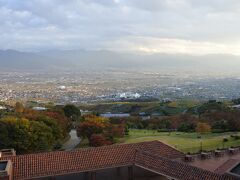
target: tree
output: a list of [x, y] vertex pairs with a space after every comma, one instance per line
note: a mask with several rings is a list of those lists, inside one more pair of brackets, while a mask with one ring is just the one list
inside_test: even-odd
[[178, 130], [179, 131], [185, 132], [189, 132], [194, 131], [194, 130], [196, 127], [197, 126], [192, 123], [186, 122], [182, 122], [179, 127]]
[[240, 98], [232, 100], [233, 103], [237, 105], [240, 104]]
[[92, 121], [97, 123], [101, 123], [102, 125], [106, 124], [110, 122], [109, 118], [102, 117], [94, 115], [89, 115], [84, 117], [84, 121]]
[[61, 130], [58, 124], [53, 120], [47, 117], [42, 116], [35, 120], [29, 120], [25, 118], [14, 117], [12, 116], [8, 116], [0, 119], [0, 149], [9, 148], [14, 148], [17, 152], [22, 153], [40, 151], [50, 150], [54, 148], [58, 143], [61, 138], [62, 140]]
[[209, 101], [203, 104], [197, 108], [197, 111], [200, 118], [204, 113], [209, 112], [221, 111], [226, 112], [224, 111], [229, 111], [230, 108], [225, 104], [221, 102], [217, 102], [216, 100], [209, 100]]
[[104, 146], [104, 145], [108, 145], [112, 144], [112, 142], [107, 140], [102, 134], [92, 134], [89, 141], [89, 145], [93, 147]]
[[65, 115], [69, 118], [74, 121], [78, 120], [81, 115], [81, 113], [78, 107], [74, 106], [76, 105], [69, 104], [69, 105], [64, 106], [63, 110], [64, 110]]
[[58, 125], [60, 125], [63, 132], [63, 136], [65, 137], [67, 136], [71, 129], [71, 123], [67, 117], [66, 117], [64, 113], [60, 111], [61, 112], [55, 111], [47, 111], [49, 112], [45, 112], [45, 115], [56, 121]]
[[18, 102], [16, 102], [15, 107], [15, 112], [18, 113], [23, 113], [24, 109], [24, 107], [22, 103]]
[[204, 123], [200, 122], [197, 124], [196, 131], [197, 132], [201, 134], [211, 132], [211, 127], [208, 123]]
[[111, 119], [111, 126], [108, 128], [111, 128], [112, 134], [112, 136], [117, 137], [124, 137], [126, 130], [127, 129], [125, 121], [120, 119], [116, 120], [118, 119]]
[[54, 140], [56, 142], [62, 139], [63, 138], [62, 131], [58, 123], [54, 120], [47, 116], [42, 115], [38, 117], [37, 120], [37, 121], [42, 122], [46, 125], [51, 128]]
[[170, 129], [171, 127], [171, 123], [168, 119], [164, 119], [160, 121], [159, 124], [159, 128], [164, 129]]
[[28, 120], [23, 118], [10, 117], [6, 117], [0, 120], [1, 124], [0, 125], [4, 127], [1, 127], [0, 135], [1, 139], [1, 148], [13, 148], [19, 152], [27, 152], [31, 143], [30, 138], [31, 138], [31, 134], [29, 132], [29, 122]]
[[39, 111], [33, 110], [34, 109], [25, 108], [23, 112], [23, 116], [26, 118], [30, 120], [36, 120], [36, 119], [39, 115]]
[[8, 133], [8, 124], [5, 122], [1, 120], [0, 123], [0, 149], [2, 149], [10, 147], [11, 140]]
[[77, 133], [78, 137], [88, 138], [89, 141], [91, 136], [93, 134], [99, 134], [103, 132], [104, 126], [102, 123], [100, 123], [92, 121], [87, 121], [80, 123], [77, 128]]
[[49, 150], [53, 148], [54, 139], [51, 128], [47, 126], [47, 125], [42, 122], [35, 121], [31, 121], [30, 124], [30, 130], [32, 135], [31, 136], [31, 150], [36, 151], [42, 151]]
[[212, 129], [217, 130], [224, 132], [226, 132], [229, 128], [228, 122], [226, 120], [222, 119], [222, 120], [214, 122], [212, 126]]
[[[105, 140], [109, 143], [106, 144], [112, 144], [112, 143], [114, 140], [114, 136], [117, 137], [123, 137], [124, 135], [125, 125], [125, 121], [121, 120], [122, 121], [111, 120], [111, 123], [110, 120], [107, 118], [99, 117], [94, 115], [90, 115], [85, 117], [83, 122], [80, 123], [77, 127], [77, 134], [79, 137], [86, 138], [89, 140], [90, 147], [93, 140], [93, 139], [97, 141], [96, 144], [101, 144], [101, 139], [102, 141], [104, 136]], [[91, 139], [93, 134], [97, 135], [101, 134], [103, 137], [97, 136]]]

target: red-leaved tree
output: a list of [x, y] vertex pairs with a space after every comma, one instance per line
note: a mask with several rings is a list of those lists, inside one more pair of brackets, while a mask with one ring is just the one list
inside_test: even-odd
[[107, 145], [111, 145], [112, 143], [112, 142], [106, 139], [104, 135], [100, 134], [92, 134], [90, 138], [89, 143], [90, 146], [95, 147]]

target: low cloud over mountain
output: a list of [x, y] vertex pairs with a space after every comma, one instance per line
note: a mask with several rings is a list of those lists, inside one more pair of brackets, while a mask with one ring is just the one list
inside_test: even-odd
[[237, 71], [237, 68], [240, 64], [240, 57], [232, 55], [219, 55], [215, 54], [209, 55], [197, 56], [182, 54], [146, 54], [128, 53], [108, 51], [104, 51], [68, 50], [58, 50], [39, 52], [35, 53], [31, 52], [21, 52], [13, 50], [0, 50], [0, 69], [13, 70], [72, 70], [93, 69], [104, 70], [112, 68], [116, 69], [133, 70], [142, 70], [140, 69], [151, 70], [176, 69], [176, 70], [191, 69], [193, 68], [202, 70], [223, 71]]

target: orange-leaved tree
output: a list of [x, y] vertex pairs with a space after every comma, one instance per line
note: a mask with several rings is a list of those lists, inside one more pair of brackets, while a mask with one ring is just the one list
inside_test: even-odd
[[212, 132], [211, 131], [211, 126], [207, 123], [200, 122], [197, 124], [196, 131], [197, 132], [201, 134], [206, 133]]

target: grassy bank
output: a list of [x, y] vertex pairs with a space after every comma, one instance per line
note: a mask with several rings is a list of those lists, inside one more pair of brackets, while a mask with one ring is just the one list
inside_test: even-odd
[[[130, 130], [129, 135], [125, 137], [125, 142], [128, 143], [141, 142], [146, 141], [159, 140], [176, 148], [186, 153], [190, 152], [192, 153], [197, 152], [201, 149], [201, 145], [203, 150], [213, 150], [219, 148], [224, 148], [234, 146], [240, 146], [240, 139], [236, 139], [230, 136], [234, 133], [212, 133], [201, 135], [201, 138], [198, 138], [199, 135], [196, 133], [190, 133], [174, 132], [170, 133], [166, 132], [159, 132], [152, 130]], [[223, 143], [223, 138], [227, 138], [228, 141]], [[237, 134], [240, 135], [240, 133]]]

